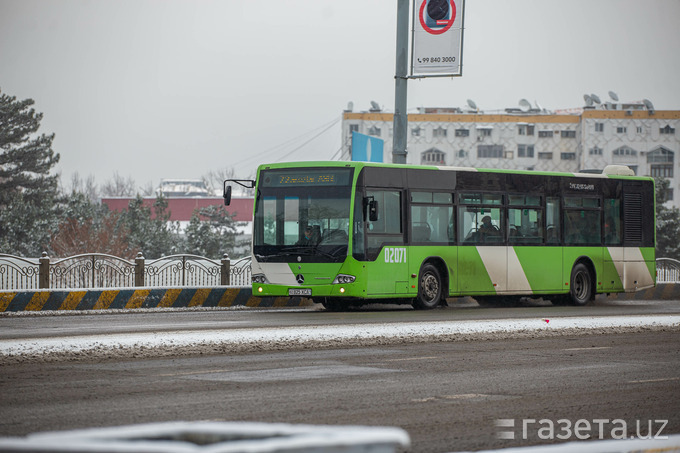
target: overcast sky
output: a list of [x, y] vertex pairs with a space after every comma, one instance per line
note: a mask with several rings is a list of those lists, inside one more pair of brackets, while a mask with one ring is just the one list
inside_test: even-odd
[[[116, 173], [134, 179], [139, 185], [158, 184], [161, 178], [199, 178], [212, 170], [235, 166], [238, 176], [247, 177], [259, 163], [283, 160], [331, 159], [341, 146], [339, 118], [350, 100], [356, 111], [367, 110], [372, 99], [391, 112], [394, 106], [396, 0], [96, 0], [0, 0], [0, 90], [9, 95], [36, 100], [36, 109], [44, 114], [41, 132], [56, 133], [54, 148], [62, 156], [58, 169], [66, 183], [76, 171], [82, 177], [93, 175], [100, 185]], [[584, 93], [593, 93], [608, 101], [608, 91], [614, 90], [622, 101], [650, 99], [658, 110], [680, 110], [680, 0], [467, 0], [465, 14], [463, 77], [408, 81], [408, 111], [421, 106], [463, 107], [470, 98], [484, 111], [516, 106], [522, 97], [547, 109], [581, 107]]]

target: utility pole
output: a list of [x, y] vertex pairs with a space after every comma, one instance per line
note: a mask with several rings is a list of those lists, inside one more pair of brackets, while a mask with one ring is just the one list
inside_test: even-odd
[[408, 28], [409, 6], [410, 0], [398, 0], [397, 21], [396, 56], [395, 85], [395, 104], [393, 124], [393, 163], [406, 164], [407, 148], [407, 142], [408, 121], [407, 114], [408, 46]]

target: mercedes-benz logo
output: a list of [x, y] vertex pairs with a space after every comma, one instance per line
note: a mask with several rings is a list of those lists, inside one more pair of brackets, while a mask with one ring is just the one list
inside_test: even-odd
[[298, 274], [297, 276], [296, 274], [296, 280], [299, 284], [303, 284], [304, 282], [304, 276], [302, 274]]

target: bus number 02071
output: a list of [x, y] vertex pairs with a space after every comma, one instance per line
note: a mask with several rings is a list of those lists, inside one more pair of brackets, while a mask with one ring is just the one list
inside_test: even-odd
[[406, 248], [397, 248], [389, 247], [385, 249], [385, 263], [406, 263]]

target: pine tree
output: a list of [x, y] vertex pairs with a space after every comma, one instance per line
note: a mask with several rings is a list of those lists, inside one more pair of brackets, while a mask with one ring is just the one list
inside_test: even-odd
[[670, 183], [668, 179], [657, 178], [655, 182], [656, 194], [656, 238], [657, 242], [656, 249], [656, 258], [672, 258], [680, 260], [680, 210], [677, 208], [669, 208], [664, 206]]
[[124, 217], [129, 233], [129, 241], [132, 248], [135, 252], [141, 252], [148, 259], [154, 259], [177, 253], [180, 245], [179, 226], [176, 222], [170, 222], [170, 214], [167, 201], [162, 195], [158, 195], [151, 208], [145, 205], [144, 200], [139, 193], [136, 198], [130, 201], [128, 208], [124, 213]]
[[226, 211], [223, 206], [209, 206], [195, 211], [185, 232], [187, 253], [203, 256], [213, 259], [220, 259], [224, 253], [232, 255], [235, 247], [238, 245], [237, 240], [238, 233], [237, 228], [239, 224], [233, 220], [233, 216]]
[[17, 101], [16, 97], [12, 97], [0, 92], [0, 252], [29, 256], [39, 256], [42, 251], [47, 250], [50, 237], [57, 224], [55, 211], [58, 192], [58, 175], [49, 173], [59, 160], [59, 155], [52, 150], [54, 135], [38, 134], [43, 115], [30, 107], [35, 103], [32, 99]]

